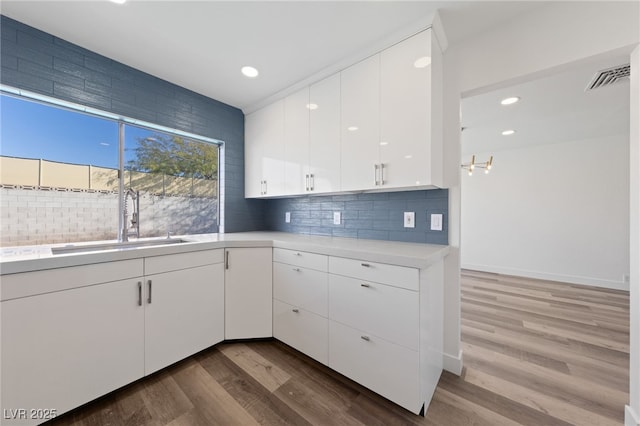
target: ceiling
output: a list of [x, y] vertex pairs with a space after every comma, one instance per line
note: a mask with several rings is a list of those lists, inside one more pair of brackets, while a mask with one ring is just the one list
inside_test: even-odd
[[[462, 152], [464, 161], [474, 153], [491, 153], [508, 149], [516, 149], [533, 145], [549, 144], [624, 134], [628, 134], [630, 119], [630, 87], [628, 78], [611, 85], [585, 92], [585, 88], [597, 71], [629, 63], [629, 56], [610, 56], [574, 65], [567, 69], [549, 76], [463, 99], [461, 103], [462, 113]], [[518, 103], [503, 107], [499, 101], [512, 95], [522, 98]], [[515, 134], [502, 137], [501, 132], [508, 129], [516, 130]]]
[[[429, 25], [435, 12], [439, 10], [449, 43], [454, 44], [470, 35], [486, 30], [499, 23], [543, 5], [534, 1], [256, 1], [159, 1], [130, 0], [122, 6], [106, 1], [3, 1], [2, 14], [113, 59], [204, 95], [250, 112], [289, 87], [320, 79]], [[245, 65], [255, 66], [261, 73], [256, 79], [248, 79], [240, 74], [240, 68]]]

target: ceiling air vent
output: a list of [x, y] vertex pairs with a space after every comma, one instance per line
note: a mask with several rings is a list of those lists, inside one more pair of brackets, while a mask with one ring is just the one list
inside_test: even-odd
[[614, 67], [603, 70], [598, 71], [594, 76], [590, 82], [585, 89], [585, 91], [588, 91], [613, 84], [620, 80], [630, 77], [630, 64], [623, 65]]

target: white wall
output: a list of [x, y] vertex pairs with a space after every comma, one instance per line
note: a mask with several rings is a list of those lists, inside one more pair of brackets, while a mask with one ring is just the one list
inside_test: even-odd
[[[459, 246], [460, 223], [456, 218], [456, 210], [460, 212], [460, 101], [462, 97], [554, 73], [571, 63], [615, 51], [629, 54], [640, 41], [639, 15], [640, 11], [638, 2], [603, 2], [551, 2], [501, 26], [497, 26], [482, 34], [477, 34], [462, 42], [449, 47], [444, 56], [444, 95], [445, 185], [450, 188], [450, 228], [449, 237], [452, 253], [448, 258], [445, 274], [445, 328], [444, 351], [449, 371], [459, 371], [451, 365], [457, 360], [455, 367], [461, 367], [460, 323], [460, 287], [457, 251]], [[636, 291], [632, 277], [631, 292]]]
[[[494, 152], [494, 166], [490, 174], [486, 175], [479, 170], [472, 176], [463, 173], [461, 187], [462, 193], [461, 264], [463, 268], [627, 290], [629, 285], [622, 278], [629, 273], [629, 156], [629, 134], [604, 138], [583, 140]], [[476, 156], [480, 161], [491, 154], [480, 153]]]
[[640, 117], [640, 46], [637, 46], [631, 56], [631, 85], [630, 114], [631, 118], [630, 139], [630, 279], [630, 291], [631, 295], [630, 308], [630, 403], [626, 408], [625, 419], [625, 426], [640, 425]]

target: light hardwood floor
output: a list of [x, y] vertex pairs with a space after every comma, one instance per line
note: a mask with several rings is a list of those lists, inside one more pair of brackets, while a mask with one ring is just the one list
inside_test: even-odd
[[273, 340], [223, 343], [56, 419], [50, 424], [79, 426], [122, 425], [178, 426], [183, 425], [310, 425], [434, 425], [445, 426], [468, 425], [619, 425], [623, 423], [624, 404], [628, 402], [629, 293], [469, 271], [462, 271], [462, 333], [465, 367], [461, 377], [444, 372], [425, 417], [415, 416], [281, 343]]

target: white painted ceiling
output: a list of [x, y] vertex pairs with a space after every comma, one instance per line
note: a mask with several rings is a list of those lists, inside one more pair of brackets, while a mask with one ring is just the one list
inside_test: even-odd
[[[590, 91], [585, 92], [585, 88], [597, 71], [629, 63], [629, 57], [613, 56], [574, 65], [567, 69], [549, 76], [463, 99], [461, 103], [462, 111], [462, 152], [464, 161], [468, 161], [471, 155], [477, 153], [492, 153], [509, 149], [516, 149], [534, 145], [549, 144], [589, 139], [629, 133], [630, 114], [629, 83], [628, 79]], [[502, 107], [500, 100], [516, 95], [521, 98], [519, 103]], [[501, 131], [511, 128], [517, 132], [510, 136], [502, 136]], [[485, 161], [484, 157], [478, 160]]]
[[[430, 24], [435, 11], [439, 10], [450, 45], [499, 23], [544, 4], [536, 1], [260, 1], [158, 1], [130, 0], [122, 6], [108, 1], [4, 1], [0, 4], [2, 14], [123, 63], [194, 91], [248, 111], [291, 86], [328, 75]], [[259, 69], [260, 77], [250, 80], [238, 72], [243, 65], [252, 65]]]

